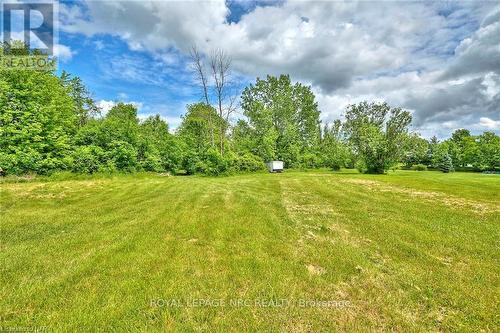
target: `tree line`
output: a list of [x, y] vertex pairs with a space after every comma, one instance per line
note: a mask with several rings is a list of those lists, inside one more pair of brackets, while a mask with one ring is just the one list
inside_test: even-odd
[[[344, 120], [322, 125], [317, 102], [310, 87], [292, 81], [288, 75], [268, 76], [246, 87], [241, 94], [234, 94], [230, 80], [231, 59], [221, 51], [214, 52], [206, 62], [194, 47], [192, 48], [193, 69], [200, 84], [202, 102], [188, 105], [179, 128], [172, 134], [167, 124], [158, 114], [139, 121], [136, 106], [120, 102], [103, 116], [81, 79], [64, 72], [59, 76], [55, 72], [14, 69], [0, 69], [0, 167], [5, 174], [48, 173], [64, 170], [82, 173], [125, 171], [145, 171], [216, 175], [235, 172], [264, 170], [266, 161], [283, 160], [286, 168], [358, 168], [361, 172], [383, 173], [397, 165], [418, 170], [434, 166], [446, 172], [456, 169], [500, 170], [500, 137], [489, 131], [475, 137], [466, 129], [456, 130], [449, 139], [440, 142], [435, 138], [427, 140], [409, 130], [412, 118], [408, 111], [382, 103], [361, 103], [348, 106], [345, 111]], [[234, 123], [230, 117], [240, 109], [241, 117]]]

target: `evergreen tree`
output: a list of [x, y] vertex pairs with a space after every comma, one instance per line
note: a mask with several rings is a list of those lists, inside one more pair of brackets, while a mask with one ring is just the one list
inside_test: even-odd
[[454, 171], [452, 158], [450, 156], [447, 152], [446, 154], [444, 154], [439, 165], [440, 170], [445, 173], [448, 173]]

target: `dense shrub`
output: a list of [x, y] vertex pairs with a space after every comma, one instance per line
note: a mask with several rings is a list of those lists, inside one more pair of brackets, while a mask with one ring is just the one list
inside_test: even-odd
[[411, 170], [418, 171], [427, 171], [427, 166], [423, 164], [416, 164], [411, 167]]
[[160, 155], [162, 159], [163, 168], [167, 171], [169, 171], [175, 174], [176, 173], [183, 168], [182, 164], [183, 164], [184, 153], [187, 149], [178, 137], [171, 135], [163, 144], [160, 149]]
[[123, 141], [113, 141], [110, 145], [111, 150], [108, 153], [108, 159], [112, 161], [118, 170], [124, 171], [131, 172], [135, 171], [138, 165], [137, 160], [137, 152], [135, 148], [130, 143]]
[[101, 165], [104, 159], [104, 151], [98, 146], [91, 145], [89, 146], [85, 146], [77, 147], [72, 154], [72, 171], [82, 173], [87, 173], [91, 174], [96, 172], [101, 169]]
[[141, 161], [140, 164], [143, 170], [148, 171], [159, 172], [161, 172], [166, 171], [165, 170], [163, 166], [162, 160], [158, 153], [152, 152], [146, 152], [144, 157]]
[[14, 153], [9, 154], [4, 152], [0, 152], [0, 167], [8, 174], [21, 174], [29, 172], [44, 173], [44, 170], [39, 170], [42, 166], [41, 162], [43, 158], [42, 154], [35, 150], [30, 147], [25, 147], [22, 149], [20, 149]]
[[[71, 153], [72, 139], [76, 130], [77, 118], [74, 112], [75, 104], [58, 77], [47, 71], [8, 69], [0, 69], [0, 152], [2, 152], [0, 167], [8, 173], [17, 174], [32, 172], [47, 174], [55, 170], [64, 168], [63, 158]], [[3, 43], [0, 47], [0, 52], [3, 52]]]
[[355, 164], [355, 168], [361, 173], [366, 173], [367, 171], [367, 167], [364, 161], [362, 160], [357, 160]]
[[50, 153], [43, 154], [29, 146], [27, 146], [12, 153], [0, 152], [0, 167], [7, 174], [22, 174], [32, 172], [39, 174], [50, 174], [55, 171], [70, 169], [71, 159], [69, 154], [65, 156], [60, 154]]
[[7, 154], [2, 152], [0, 152], [0, 169], [2, 169], [5, 174], [11, 173], [16, 174], [17, 172], [16, 159], [14, 155]]
[[197, 164], [197, 172], [209, 175], [215, 176], [220, 175], [228, 171], [229, 164], [227, 159], [222, 156], [217, 150], [213, 149], [209, 149], [204, 155], [204, 159]]
[[404, 144], [408, 129], [412, 119], [411, 113], [400, 108], [392, 108], [386, 103], [371, 103], [363, 102], [356, 105], [349, 105], [344, 115], [345, 119], [344, 129], [351, 147], [359, 159], [363, 160], [365, 166], [362, 169], [369, 173], [381, 174], [390, 169], [391, 166], [398, 163], [401, 159], [404, 152]]
[[232, 161], [232, 166], [233, 170], [237, 171], [246, 172], [252, 172], [262, 170], [264, 170], [266, 167], [263, 161], [260, 157], [255, 155], [251, 153], [246, 153], [241, 155], [236, 155]]
[[317, 168], [321, 166], [322, 162], [320, 158], [315, 154], [311, 153], [306, 153], [300, 157], [300, 164], [302, 168]]
[[181, 162], [182, 169], [184, 169], [186, 173], [186, 174], [191, 175], [196, 173], [198, 164], [200, 162], [200, 158], [196, 152], [192, 150], [187, 150], [189, 151], [186, 151], [182, 159], [182, 164]]

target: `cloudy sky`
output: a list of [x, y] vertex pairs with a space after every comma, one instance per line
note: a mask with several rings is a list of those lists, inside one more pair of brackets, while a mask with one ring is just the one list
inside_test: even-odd
[[488, 130], [500, 133], [500, 2], [456, 1], [421, 2], [383, 1], [342, 2], [336, 1], [194, 1], [95, 1], [60, 2], [60, 67], [83, 78], [98, 101], [105, 108], [120, 100], [136, 103], [142, 116], [159, 113], [175, 128], [187, 104], [201, 100], [201, 95], [189, 69], [188, 50], [195, 44], [205, 55], [218, 48], [224, 49], [233, 59], [234, 81], [240, 87], [268, 74], [290, 74], [292, 79], [311, 85], [317, 97], [324, 122], [340, 118], [347, 104], [365, 100], [386, 100], [392, 105], [405, 107], [413, 112], [413, 129], [428, 137], [435, 134], [441, 138], [448, 136], [454, 129], [466, 127], [476, 133]]

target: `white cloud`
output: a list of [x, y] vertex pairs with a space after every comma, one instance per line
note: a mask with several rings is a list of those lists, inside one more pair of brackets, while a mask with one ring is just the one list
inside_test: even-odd
[[170, 104], [161, 104], [145, 105], [141, 108], [139, 117], [142, 119], [146, 118], [149, 116], [158, 114], [164, 120], [168, 123], [170, 131], [175, 131], [181, 123], [182, 121], [181, 115], [185, 112], [185, 108], [189, 101], [180, 101]]
[[143, 107], [143, 103], [141, 102], [130, 101], [125, 103], [130, 104], [134, 106], [138, 111], [139, 112], [141, 111]]
[[491, 72], [484, 76], [484, 79], [482, 83], [485, 89], [483, 92], [486, 97], [490, 100], [494, 98], [500, 93], [500, 75], [497, 75]]
[[97, 107], [101, 110], [101, 115], [104, 116], [116, 105], [116, 102], [113, 101], [101, 100], [96, 103]]
[[496, 6], [498, 7], [485, 17], [479, 29], [470, 36], [462, 40], [455, 50], [455, 57], [451, 65], [446, 70], [443, 75], [445, 79], [467, 75], [475, 75], [493, 72], [500, 74], [500, 6]]
[[[273, 6], [259, 7], [242, 17], [238, 23], [229, 24], [226, 20], [229, 11], [224, 0], [204, 2], [117, 2], [109, 1], [103, 2], [89, 1], [85, 9], [63, 6], [63, 27], [65, 31], [82, 33], [89, 36], [102, 33], [118, 36], [127, 42], [132, 50], [145, 50], [156, 53], [171, 47], [175, 47], [185, 52], [195, 43], [205, 54], [218, 47], [223, 48], [233, 57], [235, 69], [252, 76], [270, 74], [290, 73], [297, 79], [312, 83], [324, 90], [330, 92], [340, 87], [348, 87], [356, 76], [370, 75], [382, 68], [387, 71], [393, 71], [409, 62], [411, 48], [419, 43], [414, 38], [423, 39], [437, 23], [422, 21], [422, 16], [431, 14], [431, 10], [422, 4], [408, 4], [406, 10], [388, 3], [372, 6], [362, 3], [318, 2], [288, 2], [278, 7]], [[391, 17], [391, 21], [374, 19], [378, 17]], [[269, 24], [270, 17], [273, 23]]]
[[71, 59], [76, 53], [76, 52], [71, 50], [71, 48], [65, 45], [60, 44], [56, 44], [55, 46], [54, 44], [54, 55], [61, 61], [65, 62]]
[[93, 42], [96, 49], [97, 50], [103, 50], [105, 47], [105, 45], [103, 41], [101, 40], [97, 40]]
[[500, 129], [500, 120], [496, 120], [498, 121], [485, 117], [481, 117], [480, 120], [479, 125], [488, 129], [491, 129], [496, 130]]
[[[173, 133], [178, 127], [181, 123], [183, 118], [179, 117], [171, 116], [160, 115], [160, 118], [165, 121], [168, 125], [169, 129], [169, 131]], [[142, 113], [137, 115], [140, 121], [143, 121], [148, 118], [148, 117], [158, 115], [155, 113]]]
[[174, 131], [178, 128], [182, 121], [182, 119], [181, 117], [169, 116], [164, 116], [166, 117], [161, 117], [168, 123], [170, 131]]
[[138, 114], [142, 110], [144, 105], [142, 102], [130, 101], [117, 101], [105, 100], [101, 100], [96, 103], [97, 107], [101, 110], [101, 116], [105, 116], [110, 110], [120, 102], [133, 105], [138, 111]]
[[[325, 121], [339, 117], [347, 104], [365, 100], [384, 100], [394, 105], [405, 107], [413, 111], [415, 127], [425, 133], [449, 131], [454, 126], [462, 127], [480, 123], [480, 118], [494, 119], [500, 107], [500, 44], [497, 39], [500, 32], [500, 6], [493, 2], [380, 2], [375, 5], [371, 2], [351, 2], [321, 1], [315, 2], [289, 1], [276, 6], [258, 7], [242, 16], [239, 22], [228, 23], [229, 9], [224, 0], [201, 2], [179, 1], [141, 2], [88, 1], [83, 5], [62, 5], [63, 30], [88, 36], [107, 34], [119, 37], [128, 43], [130, 49], [145, 51], [167, 66], [184, 67], [183, 63], [171, 53], [172, 48], [186, 55], [191, 45], [196, 45], [206, 54], [215, 48], [222, 48], [232, 56], [234, 69], [250, 77], [288, 73], [294, 79], [313, 86]], [[109, 76], [118, 75], [130, 81], [142, 80], [149, 84], [158, 84], [158, 76], [161, 66], [148, 70], [125, 54], [115, 61], [109, 60], [113, 67], [108, 69]]]

